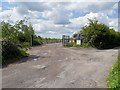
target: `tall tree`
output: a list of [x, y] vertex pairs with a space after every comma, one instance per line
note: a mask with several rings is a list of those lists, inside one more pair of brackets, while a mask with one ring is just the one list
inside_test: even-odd
[[111, 29], [106, 25], [97, 21], [98, 20], [94, 20], [88, 19], [89, 21], [89, 25], [88, 26], [84, 26], [80, 32], [83, 36], [84, 34], [84, 38], [83, 43], [86, 45], [90, 45], [94, 47], [101, 48], [111, 48], [116, 46], [117, 44], [118, 46], [118, 39], [117, 41], [118, 37], [117, 33], [118, 35], [118, 33], [114, 31], [116, 30], [112, 29]]

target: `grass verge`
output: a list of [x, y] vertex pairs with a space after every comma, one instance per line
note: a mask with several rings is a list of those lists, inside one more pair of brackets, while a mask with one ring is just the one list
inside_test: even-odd
[[111, 69], [107, 79], [107, 84], [109, 89], [110, 88], [112, 90], [120, 90], [120, 54], [119, 52], [118, 58], [115, 64], [113, 65], [112, 69]]
[[65, 47], [69, 47], [78, 48], [95, 48], [91, 46], [79, 45], [75, 45], [69, 44]]

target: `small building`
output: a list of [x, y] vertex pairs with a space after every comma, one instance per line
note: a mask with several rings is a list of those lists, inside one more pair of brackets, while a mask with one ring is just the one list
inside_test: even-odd
[[74, 34], [73, 37], [74, 41], [76, 45], [81, 45], [82, 43], [83, 37], [84, 39], [83, 35], [79, 34]]

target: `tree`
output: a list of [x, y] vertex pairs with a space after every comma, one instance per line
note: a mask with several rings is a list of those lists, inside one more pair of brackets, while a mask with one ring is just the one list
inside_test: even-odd
[[19, 21], [14, 25], [13, 25], [8, 22], [1, 21], [3, 22], [1, 22], [2, 40], [1, 39], [2, 43], [2, 62], [3, 60], [2, 64], [6, 64], [11, 62], [15, 60], [14, 59], [22, 57], [27, 55], [27, 54], [24, 48], [28, 48], [30, 45], [31, 35], [34, 35], [34, 31], [32, 25], [29, 25], [29, 27], [26, 23], [25, 25], [25, 20], [21, 20]]
[[9, 42], [16, 43], [18, 42], [18, 38], [16, 38], [18, 34], [18, 31], [13, 27], [15, 26], [13, 26], [8, 23], [3, 21], [4, 22], [1, 22], [2, 33], [2, 37], [3, 41]]
[[89, 24], [88, 26], [84, 26], [80, 32], [84, 37], [83, 44], [88, 46], [88, 45], [99, 48], [112, 48], [118, 45], [118, 43], [120, 39], [118, 33], [114, 31], [116, 30], [112, 29], [111, 29], [106, 25], [97, 21], [98, 20], [94, 20], [88, 19], [89, 20]]

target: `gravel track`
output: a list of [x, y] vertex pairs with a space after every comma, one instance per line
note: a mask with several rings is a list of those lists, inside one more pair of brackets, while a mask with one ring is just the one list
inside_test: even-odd
[[118, 54], [118, 50], [116, 49], [103, 50], [91, 49], [80, 49], [70, 48], [66, 48], [61, 45], [61, 43], [57, 43], [53, 44], [50, 44], [41, 46], [33, 47], [33, 48], [29, 50], [30, 56], [20, 60], [20, 61], [10, 65], [2, 69], [2, 87], [5, 88], [106, 88], [106, 78], [108, 74], [110, 69], [115, 62], [115, 58], [116, 59]]

